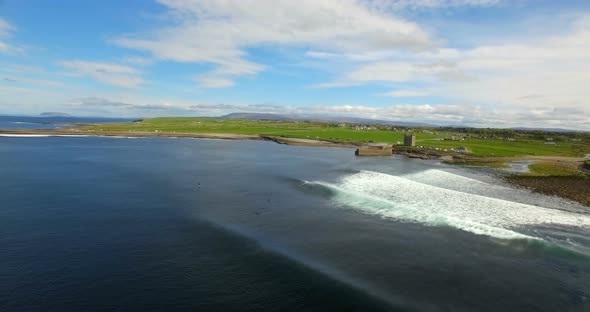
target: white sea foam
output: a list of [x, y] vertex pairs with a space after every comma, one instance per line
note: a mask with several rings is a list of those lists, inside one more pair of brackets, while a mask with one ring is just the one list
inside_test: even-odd
[[46, 135], [28, 134], [0, 134], [0, 137], [48, 137], [51, 135]]
[[[517, 232], [519, 227], [526, 225], [553, 224], [590, 228], [590, 216], [530, 205], [434, 186], [414, 181], [404, 176], [396, 176], [370, 171], [362, 171], [358, 173], [343, 177], [339, 183], [335, 185], [317, 182], [335, 191], [334, 200], [341, 204], [373, 214], [385, 217], [422, 223], [430, 225], [446, 225], [458, 228], [469, 232], [503, 238], [525, 238], [529, 236]], [[468, 182], [476, 184], [476, 180]]]
[[467, 192], [479, 194], [489, 194], [490, 190], [499, 191], [504, 191], [509, 190], [509, 188], [484, 182], [479, 180], [437, 169], [429, 169], [420, 172], [404, 175], [402, 177], [413, 181], [433, 186], [455, 190], [463, 192]]
[[0, 134], [0, 137], [7, 137], [24, 138], [28, 138], [51, 137], [101, 137], [110, 138], [131, 139], [140, 138], [140, 137], [118, 136], [95, 135], [75, 134]]

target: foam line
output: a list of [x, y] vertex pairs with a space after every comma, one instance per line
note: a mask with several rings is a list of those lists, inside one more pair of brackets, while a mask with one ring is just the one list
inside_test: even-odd
[[499, 191], [505, 191], [510, 190], [510, 188], [495, 185], [460, 175], [437, 169], [430, 169], [420, 172], [404, 175], [402, 176], [405, 178], [417, 182], [430, 185], [464, 192], [468, 192], [478, 194], [484, 194], [489, 193], [491, 189]]
[[44, 135], [26, 134], [0, 134], [0, 137], [49, 137], [49, 135]]
[[477, 234], [481, 234], [505, 239], [516, 238], [533, 238], [530, 236], [516, 232], [518, 226], [529, 225], [554, 224], [590, 228], [590, 216], [518, 203], [510, 201], [438, 187], [414, 181], [402, 176], [396, 176], [370, 171], [362, 171], [358, 173], [344, 177], [336, 185], [320, 182], [315, 183], [331, 190], [334, 194], [333, 200], [343, 205], [369, 213], [395, 219], [412, 221], [430, 225], [447, 225]]
[[329, 189], [336, 195], [332, 198], [340, 204], [356, 209], [361, 210], [362, 212], [402, 221], [411, 221], [433, 226], [439, 226], [443, 225], [453, 227], [477, 234], [490, 236], [505, 239], [537, 239], [534, 237], [526, 235], [510, 230], [448, 216], [441, 214], [436, 214], [423, 211], [402, 205], [377, 197], [340, 188], [338, 186], [320, 182], [312, 182]]

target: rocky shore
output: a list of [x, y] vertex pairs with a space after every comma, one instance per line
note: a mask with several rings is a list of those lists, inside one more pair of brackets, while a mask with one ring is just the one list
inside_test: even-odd
[[526, 188], [536, 192], [560, 197], [575, 201], [587, 206], [590, 206], [590, 178], [586, 176], [543, 176], [515, 175], [509, 175], [504, 177], [506, 181], [514, 185]]

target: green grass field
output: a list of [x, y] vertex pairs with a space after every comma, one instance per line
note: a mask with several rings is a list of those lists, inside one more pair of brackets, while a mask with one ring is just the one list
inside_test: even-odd
[[581, 173], [578, 169], [579, 165], [575, 163], [569, 162], [547, 161], [533, 164], [529, 166], [532, 175], [549, 176], [564, 176], [581, 175]]
[[536, 156], [558, 156], [581, 157], [590, 150], [590, 145], [581, 143], [565, 142], [555, 145], [545, 145], [543, 140], [526, 140], [512, 141], [493, 139], [469, 139], [465, 141], [446, 141], [424, 140], [417, 143], [417, 144], [430, 147], [444, 148], [449, 149], [464, 146], [468, 148], [473, 156], [499, 156], [508, 157], [529, 155]]
[[91, 128], [93, 130], [116, 131], [152, 131], [186, 133], [216, 133], [283, 136], [284, 137], [317, 139], [322, 140], [329, 140], [341, 142], [384, 142], [395, 143], [403, 140], [403, 133], [387, 130], [355, 130], [351, 128], [339, 127], [327, 124], [306, 122], [285, 122], [244, 120], [209, 118], [156, 118], [147, 119], [142, 122], [134, 123], [102, 124]]
[[[304, 122], [264, 121], [210, 118], [174, 118], [161, 118], [147, 119], [141, 122], [129, 123], [104, 124], [92, 126], [89, 130], [100, 131], [123, 131], [181, 133], [209, 133], [232, 134], [265, 135], [335, 141], [340, 142], [380, 142], [395, 143], [403, 141], [403, 130], [355, 130], [352, 126], [340, 127], [335, 125], [315, 122]], [[573, 142], [567, 141], [559, 142], [555, 145], [545, 145], [543, 140], [521, 139], [514, 141], [472, 138], [461, 141], [440, 140], [456, 133], [450, 132], [431, 134], [417, 131], [417, 145], [426, 148], [451, 149], [462, 146], [467, 147], [471, 156], [504, 156], [508, 157], [533, 155], [538, 156], [567, 156], [580, 157], [590, 152], [590, 142]]]

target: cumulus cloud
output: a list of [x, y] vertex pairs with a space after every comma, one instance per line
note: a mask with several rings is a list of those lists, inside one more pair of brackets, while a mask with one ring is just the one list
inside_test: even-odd
[[[529, 111], [533, 114], [541, 108], [543, 119], [549, 123], [555, 123], [548, 112], [555, 113], [559, 111], [584, 108], [589, 105], [590, 91], [590, 17], [586, 16], [578, 19], [570, 30], [562, 34], [530, 39], [523, 41], [491, 45], [484, 45], [464, 49], [442, 48], [438, 50], [407, 54], [390, 54], [376, 60], [357, 60], [355, 69], [348, 72], [341, 73], [341, 77], [334, 81], [318, 84], [313, 87], [339, 87], [380, 83], [387, 83], [393, 86], [409, 83], [420, 86], [431, 95], [446, 97], [452, 100], [506, 108], [510, 113], [519, 110]], [[424, 92], [418, 88], [417, 92], [395, 91], [379, 94], [392, 97], [411, 96]], [[563, 113], [554, 115], [563, 118], [574, 118]], [[327, 57], [316, 53], [313, 57]], [[341, 56], [350, 60], [350, 56]]]
[[77, 74], [90, 77], [106, 84], [118, 87], [129, 88], [133, 88], [142, 84], [143, 80], [140, 76], [140, 72], [133, 67], [115, 64], [92, 62], [76, 60], [66, 61], [61, 62], [61, 65], [70, 70], [75, 74]]
[[370, 50], [404, 49], [421, 50], [432, 48], [436, 44], [424, 30], [414, 23], [370, 10], [360, 2], [351, 0], [332, 0], [318, 1], [312, 0], [292, 1], [288, 0], [230, 1], [200, 0], [159, 0], [167, 8], [174, 24], [147, 35], [132, 35], [119, 38], [113, 41], [120, 46], [150, 52], [155, 58], [174, 61], [212, 64], [218, 66], [213, 71], [200, 75], [198, 80], [205, 87], [226, 87], [234, 85], [229, 82], [239, 76], [254, 75], [264, 70], [265, 66], [248, 60], [246, 48], [273, 45], [286, 45], [304, 47], [312, 46], [329, 50], [359, 52]]
[[[158, 0], [165, 10], [159, 28], [147, 32], [122, 35], [112, 40], [116, 45], [130, 49], [128, 57], [121, 56], [119, 64], [67, 59], [61, 63], [71, 74], [88, 77], [109, 85], [125, 88], [135, 88], [143, 83], [141, 67], [160, 61], [202, 64], [206, 71], [193, 73], [187, 76], [203, 88], [225, 88], [235, 86], [241, 77], [253, 77], [270, 68], [262, 56], [273, 57], [285, 47], [298, 59], [297, 70], [312, 63], [334, 76], [310, 87], [317, 88], [330, 88], [368, 85], [388, 88], [379, 93], [371, 92], [373, 96], [392, 97], [393, 104], [405, 100], [423, 103], [383, 105], [384, 99], [372, 99], [382, 105], [377, 107], [362, 103], [335, 105], [311, 105], [291, 106], [264, 104], [219, 104], [135, 99], [129, 100], [125, 97], [81, 97], [71, 104], [80, 107], [99, 107], [116, 112], [133, 112], [140, 110], [157, 113], [187, 112], [210, 115], [240, 111], [253, 112], [348, 115], [384, 119], [403, 119], [479, 125], [514, 125], [574, 127], [588, 129], [587, 109], [590, 89], [590, 16], [579, 15], [574, 24], [559, 22], [560, 29], [542, 33], [548, 26], [536, 27], [533, 36], [510, 39], [516, 37], [477, 38], [478, 45], [468, 46], [474, 39], [467, 33], [461, 46], [436, 38], [422, 26], [401, 16], [416, 16], [407, 11], [466, 6], [486, 7], [498, 4], [498, 0], [302, 0]], [[26, 80], [15, 73], [21, 70], [34, 75], [33, 69], [1, 66], [4, 83], [14, 89]], [[0, 53], [14, 53], [19, 48], [6, 42], [16, 28], [0, 18]], [[251, 56], [248, 52], [261, 48], [265, 51]]]
[[429, 55], [424, 57], [430, 59], [442, 59], [453, 64], [458, 71], [475, 78], [465, 83], [430, 84], [437, 95], [494, 106], [502, 105], [509, 111], [523, 110], [529, 112], [534, 119], [539, 111], [547, 123], [553, 124], [558, 116], [565, 123], [576, 116], [563, 113], [568, 110], [584, 109], [589, 106], [590, 92], [588, 85], [590, 81], [590, 17], [579, 19], [572, 31], [562, 35], [536, 39], [531, 41], [482, 46], [463, 50], [450, 50], [440, 55]]

